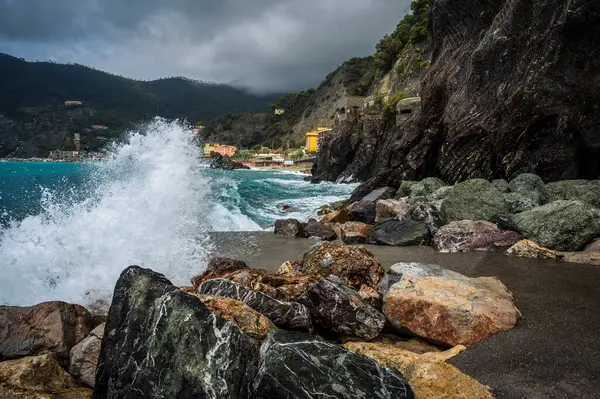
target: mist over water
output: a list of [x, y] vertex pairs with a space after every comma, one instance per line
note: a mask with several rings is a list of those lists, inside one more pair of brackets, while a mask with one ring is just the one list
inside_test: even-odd
[[[99, 164], [0, 163], [0, 250], [0, 304], [29, 305], [49, 300], [61, 300], [85, 305], [94, 300], [110, 298], [116, 281], [124, 268], [134, 264], [161, 272], [175, 284], [189, 285], [189, 278], [203, 271], [213, 247], [209, 233], [213, 231], [251, 231], [267, 229], [278, 218], [296, 218], [306, 220], [318, 206], [347, 197], [355, 186], [328, 184], [313, 185], [302, 180], [302, 176], [276, 171], [240, 171], [230, 172], [211, 170], [199, 159], [199, 148], [192, 142], [193, 136], [190, 130], [178, 123], [158, 119], [129, 135], [127, 142], [110, 148], [111, 159]], [[280, 210], [284, 203], [294, 208], [290, 214]]]

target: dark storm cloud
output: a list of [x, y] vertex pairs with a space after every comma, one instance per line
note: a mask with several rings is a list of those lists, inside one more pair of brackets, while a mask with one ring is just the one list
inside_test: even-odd
[[258, 90], [291, 90], [315, 85], [329, 72], [347, 58], [371, 54], [376, 42], [383, 34], [392, 30], [406, 11], [408, 0], [109, 0], [0, 0], [0, 51], [29, 58], [81, 63], [127, 76], [145, 79], [167, 76], [182, 75], [198, 79], [225, 82], [234, 82]]

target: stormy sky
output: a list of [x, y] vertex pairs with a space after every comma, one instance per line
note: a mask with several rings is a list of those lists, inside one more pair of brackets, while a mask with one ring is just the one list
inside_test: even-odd
[[184, 76], [200, 80], [233, 83], [259, 92], [293, 90], [317, 86], [324, 76], [348, 58], [372, 54], [375, 44], [384, 33], [391, 32], [407, 10], [410, 0], [76, 0], [0, 0], [0, 51], [31, 60], [48, 60], [79, 63], [133, 78], [148, 79], [171, 76]]

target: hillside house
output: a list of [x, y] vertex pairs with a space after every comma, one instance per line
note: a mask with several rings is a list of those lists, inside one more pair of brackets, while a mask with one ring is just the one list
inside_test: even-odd
[[306, 152], [318, 152], [319, 148], [319, 142], [325, 133], [331, 131], [332, 129], [325, 127], [318, 127], [318, 129], [307, 132], [305, 136], [306, 138]]
[[285, 113], [285, 109], [281, 108], [277, 108], [274, 110], [274, 114], [277, 115], [283, 115]]
[[237, 152], [237, 147], [228, 145], [219, 145], [214, 148], [214, 152], [216, 152], [224, 156], [228, 156], [230, 157], [234, 156]]
[[363, 104], [363, 108], [366, 109], [371, 108], [377, 106], [380, 101], [383, 104], [387, 103], [390, 97], [390, 93], [388, 92], [384, 92], [386, 93], [376, 93], [370, 96], [366, 97]]
[[338, 113], [338, 122], [341, 122], [347, 119], [349, 114], [358, 113], [362, 111], [365, 100], [365, 97], [359, 96], [345, 96], [342, 100], [338, 105], [342, 105], [337, 109]]

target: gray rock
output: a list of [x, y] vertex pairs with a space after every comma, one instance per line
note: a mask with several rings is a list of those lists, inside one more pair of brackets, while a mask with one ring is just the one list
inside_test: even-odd
[[519, 193], [513, 192], [503, 194], [506, 202], [510, 213], [518, 213], [526, 211], [534, 208], [540, 205], [530, 198]]
[[473, 179], [456, 184], [452, 190], [444, 200], [441, 206], [441, 215], [445, 225], [453, 221], [466, 220], [474, 220], [495, 221], [495, 218], [508, 211], [507, 205], [501, 192], [488, 181], [481, 179]]
[[571, 201], [559, 200], [516, 215], [512, 215], [509, 219], [513, 228], [525, 237], [544, 247], [564, 251], [577, 251], [582, 249], [594, 239], [600, 235], [600, 211], [587, 203], [579, 201]]
[[577, 200], [589, 203], [593, 206], [600, 209], [600, 180], [586, 181], [588, 180], [568, 180], [556, 182], [546, 184], [547, 198], [547, 203], [559, 200]]
[[72, 348], [70, 352], [69, 373], [87, 386], [93, 388], [95, 383], [95, 377], [98, 360], [100, 353], [101, 345], [104, 334], [105, 324], [101, 324], [92, 331], [88, 337]]
[[422, 197], [427, 197], [446, 185], [442, 180], [434, 177], [430, 177], [422, 180], [412, 185], [411, 184], [409, 197], [413, 198]]
[[497, 189], [503, 193], [505, 193], [509, 192], [508, 183], [506, 180], [502, 179], [496, 179], [491, 182]]
[[245, 303], [251, 308], [267, 317], [276, 325], [281, 328], [306, 331], [312, 331], [312, 324], [310, 314], [307, 307], [298, 303], [278, 300], [263, 293], [249, 289], [238, 283], [225, 279], [214, 279], [203, 282], [199, 287], [197, 291], [198, 294], [214, 295], [239, 300]]
[[348, 351], [342, 347], [325, 342], [306, 334], [279, 330], [271, 333], [261, 347], [261, 357], [257, 376], [252, 386], [252, 397], [259, 399], [284, 398], [293, 399], [311, 399], [315, 398], [344, 399], [350, 398], [361, 399], [414, 399], [414, 393], [399, 371], [384, 367], [368, 357]]
[[378, 223], [372, 229], [370, 237], [372, 242], [379, 244], [383, 244], [397, 246], [422, 245], [426, 245], [430, 242], [431, 236], [430, 232], [425, 223], [408, 219], [402, 220], [389, 220]]
[[330, 331], [355, 336], [369, 340], [379, 335], [385, 324], [386, 319], [383, 315], [364, 301], [355, 290], [347, 286], [341, 278], [331, 275], [320, 280], [297, 301], [309, 307], [315, 325]]
[[349, 213], [349, 216], [352, 220], [370, 224], [374, 222], [376, 217], [376, 203], [381, 200], [392, 198], [395, 192], [394, 188], [388, 187], [382, 187], [372, 192], [364, 197], [353, 206]]
[[406, 273], [413, 275], [423, 276], [421, 277], [443, 275], [445, 270], [438, 265], [432, 264], [426, 264], [415, 262], [400, 262], [391, 266], [386, 272], [377, 290], [380, 296], [385, 299], [385, 294], [389, 291], [390, 287], [401, 280], [403, 275]]
[[510, 192], [519, 194], [531, 200], [531, 202], [537, 206], [544, 202], [547, 197], [547, 193], [545, 184], [541, 178], [534, 174], [526, 173], [518, 176], [509, 183], [508, 188]]
[[256, 373], [258, 358], [258, 346], [233, 323], [223, 319], [207, 309], [198, 298], [184, 293], [160, 274], [134, 266], [125, 270], [117, 282], [102, 344], [93, 398], [241, 398], [249, 398], [248, 387]]
[[454, 186], [443, 186], [438, 189], [429, 195], [427, 197], [429, 201], [437, 201], [445, 199], [452, 190]]
[[412, 186], [416, 184], [418, 182], [414, 181], [409, 181], [405, 180], [403, 181], [402, 181], [399, 188], [395, 194], [395, 198], [404, 198], [409, 196], [410, 195]]
[[308, 236], [305, 230], [305, 225], [297, 220], [295, 219], [282, 219], [276, 221], [274, 233], [278, 235], [290, 237], [307, 238]]
[[439, 228], [444, 224], [441, 218], [441, 209], [442, 201], [433, 201], [429, 202], [417, 204], [413, 210], [410, 216], [412, 220], [424, 222], [432, 234], [435, 234]]

